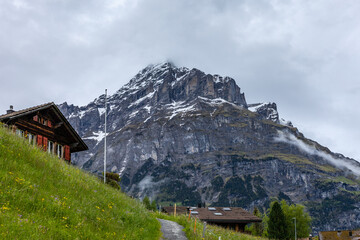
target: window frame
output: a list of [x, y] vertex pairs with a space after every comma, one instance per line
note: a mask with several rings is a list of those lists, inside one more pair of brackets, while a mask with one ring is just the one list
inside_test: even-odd
[[47, 152], [53, 154], [55, 149], [54, 145], [55, 147], [55, 142], [48, 140], [48, 147]]
[[64, 152], [64, 146], [60, 144], [57, 144], [56, 150], [56, 154], [59, 158], [63, 158]]

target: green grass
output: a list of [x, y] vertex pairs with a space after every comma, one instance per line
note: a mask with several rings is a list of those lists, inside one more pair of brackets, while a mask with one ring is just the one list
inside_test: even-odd
[[160, 239], [160, 224], [151, 213], [147, 211], [141, 203], [128, 197], [119, 191], [103, 184], [97, 177], [90, 175], [77, 168], [67, 164], [63, 161], [40, 150], [36, 147], [27, 144], [25, 140], [14, 135], [0, 125], [0, 239]]
[[[195, 226], [195, 218], [191, 217], [189, 220], [188, 216], [180, 215], [174, 216], [156, 212], [157, 213], [153, 213], [155, 217], [168, 220], [174, 221], [180, 224], [180, 225], [184, 226], [184, 230], [189, 240], [203, 240], [201, 239], [210, 240], [218, 240], [220, 236], [221, 239], [232, 240], [265, 240], [265, 238], [259, 237], [237, 232], [220, 227], [212, 225], [207, 224], [205, 234], [205, 238], [203, 238], [203, 232], [204, 224], [200, 221], [196, 221], [196, 229]], [[195, 227], [195, 232], [194, 230]]]
[[[335, 177], [330, 177], [319, 179], [317, 181], [317, 187], [321, 187], [327, 189], [325, 190], [330, 190], [335, 187], [334, 186], [332, 183], [344, 183], [350, 185], [357, 185], [359, 184], [357, 179], [350, 179], [352, 178], [351, 176], [347, 177], [343, 176], [337, 176]], [[356, 191], [347, 191], [349, 192], [356, 193]], [[348, 190], [343, 189], [346, 191]]]
[[359, 182], [354, 182], [357, 180], [352, 180], [346, 177], [342, 176], [338, 176], [334, 178], [333, 181], [337, 182], [341, 182], [351, 185], [356, 185], [360, 184]]

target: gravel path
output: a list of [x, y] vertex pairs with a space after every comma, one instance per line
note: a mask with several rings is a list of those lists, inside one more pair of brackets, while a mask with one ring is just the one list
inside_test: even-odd
[[172, 221], [161, 219], [157, 219], [160, 221], [161, 225], [161, 230], [163, 234], [161, 240], [188, 240], [186, 236], [185, 237], [185, 232], [182, 231], [183, 227], [177, 223]]

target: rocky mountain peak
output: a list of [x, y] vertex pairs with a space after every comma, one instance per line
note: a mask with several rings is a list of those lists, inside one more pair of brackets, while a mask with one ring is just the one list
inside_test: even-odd
[[272, 121], [276, 123], [280, 123], [279, 116], [276, 103], [270, 102], [264, 102], [266, 103], [262, 103], [248, 104], [248, 110], [253, 111], [251, 112], [256, 112], [264, 119]]
[[173, 102], [184, 101], [190, 101], [195, 99], [200, 96], [212, 99], [221, 98], [232, 103], [239, 105], [246, 106], [246, 101], [243, 93], [240, 93], [240, 89], [236, 84], [234, 80], [228, 77], [222, 77], [218, 75], [213, 75], [207, 74], [195, 68], [191, 69], [185, 67], [177, 68], [174, 64], [166, 62], [161, 64], [150, 65], [142, 70], [131, 79], [130, 82], [123, 87], [115, 94], [117, 98], [124, 98], [124, 96], [131, 99], [132, 102], [142, 102], [145, 100], [152, 100], [152, 105], [156, 105], [158, 103], [165, 104], [169, 104]]
[[[116, 93], [108, 98], [107, 113], [108, 126], [107, 167], [108, 171], [119, 173], [121, 177], [122, 190], [135, 197], [149, 196], [160, 202], [181, 202], [184, 206], [203, 202], [216, 206], [240, 206], [248, 209], [256, 206], [265, 207], [273, 197], [283, 197], [296, 203], [305, 203], [313, 217], [315, 226], [329, 229], [338, 226], [350, 228], [360, 225], [360, 211], [352, 209], [360, 209], [360, 183], [356, 175], [360, 175], [360, 164], [339, 154], [334, 154], [330, 150], [307, 138], [290, 123], [280, 118], [276, 104], [271, 102], [248, 104], [233, 78], [205, 73], [195, 68], [179, 68], [169, 62], [145, 67]], [[65, 103], [58, 106], [89, 147], [89, 151], [73, 154], [72, 159], [75, 165], [97, 174], [103, 172], [104, 106], [104, 94], [87, 105], [80, 107]], [[322, 206], [334, 206], [333, 211], [339, 221], [329, 222], [326, 217], [321, 217], [329, 214], [329, 209]], [[348, 202], [344, 206], [337, 202]]]

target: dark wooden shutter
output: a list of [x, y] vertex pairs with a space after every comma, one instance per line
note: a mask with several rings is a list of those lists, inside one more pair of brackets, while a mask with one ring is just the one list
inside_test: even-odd
[[47, 123], [48, 127], [50, 127], [51, 129], [52, 125], [52, 124], [50, 120], [49, 119]]
[[36, 116], [33, 116], [33, 120], [37, 122], [38, 122], [38, 115], [34, 115]]
[[37, 145], [40, 147], [42, 147], [43, 141], [43, 137], [41, 135], [37, 135]]
[[64, 154], [65, 160], [70, 161], [71, 159], [70, 147], [67, 145], [65, 145], [64, 148]]
[[46, 151], [48, 146], [48, 138], [44, 137], [43, 138], [43, 150]]

